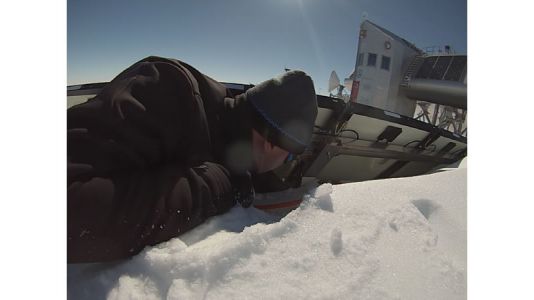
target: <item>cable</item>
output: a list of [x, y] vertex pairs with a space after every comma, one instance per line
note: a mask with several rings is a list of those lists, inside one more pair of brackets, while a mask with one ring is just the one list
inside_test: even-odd
[[358, 132], [354, 131], [356, 130], [350, 129], [344, 129], [340, 130], [340, 133], [343, 132], [354, 132], [352, 133], [356, 134], [356, 139], [359, 140], [359, 136]]
[[350, 129], [342, 129], [336, 134], [332, 134], [327, 132], [321, 131], [314, 131], [313, 134], [328, 136], [339, 138], [345, 138], [349, 139], [352, 137], [342, 136], [341, 137], [341, 133], [344, 132], [351, 132], [355, 134], [356, 136], [349, 141], [341, 144], [346, 144], [351, 143], [355, 141], [360, 139], [357, 131]]
[[[432, 151], [431, 149], [431, 152], [435, 152], [437, 150], [437, 146], [434, 144], [427, 146], [423, 149], [427, 149], [425, 148], [433, 146], [434, 147]], [[419, 140], [415, 140], [413, 141], [412, 141], [404, 145], [403, 147], [406, 147], [411, 144], [417, 142], [423, 142]]]
[[340, 123], [337, 125], [335, 131], [336, 129], [336, 134], [339, 134], [343, 129], [344, 131], [345, 126], [347, 125], [347, 121], [343, 121], [345, 122]]
[[338, 135], [339, 137], [348, 138], [348, 137], [341, 136], [341, 133], [344, 132], [351, 132], [357, 135], [356, 136], [356, 137], [349, 141], [341, 144], [347, 144], [357, 141], [355, 140], [359, 140], [359, 134], [355, 130], [349, 129], [342, 129], [344, 130], [340, 130]]
[[415, 140], [413, 141], [412, 141], [404, 145], [403, 147], [406, 147], [411, 144], [417, 142], [422, 142], [419, 140]]

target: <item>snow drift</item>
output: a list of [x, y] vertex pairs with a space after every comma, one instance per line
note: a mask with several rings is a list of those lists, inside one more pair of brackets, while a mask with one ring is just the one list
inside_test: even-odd
[[372, 181], [339, 185], [323, 184], [308, 194], [299, 208], [282, 218], [252, 208], [246, 209], [236, 207], [224, 215], [215, 217], [187, 234], [145, 250], [130, 260], [114, 264], [68, 265], [68, 297], [74, 299], [335, 299], [466, 299], [466, 183], [467, 169], [459, 168], [417, 177]]

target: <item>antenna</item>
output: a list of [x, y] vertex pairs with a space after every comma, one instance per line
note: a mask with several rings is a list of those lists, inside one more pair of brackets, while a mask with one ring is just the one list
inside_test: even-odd
[[[346, 87], [348, 91], [349, 90], [351, 89], [347, 87], [347, 81], [346, 79], [343, 85], [341, 84], [336, 72], [332, 71], [329, 79], [328, 88], [328, 93], [329, 91], [331, 97], [335, 97], [346, 100], [344, 102], [349, 101], [344, 98], [343, 91]], [[332, 91], [336, 90], [337, 88], [337, 92], [333, 95]]]

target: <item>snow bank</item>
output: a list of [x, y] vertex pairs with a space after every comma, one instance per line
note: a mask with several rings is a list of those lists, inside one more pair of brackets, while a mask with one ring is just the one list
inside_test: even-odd
[[68, 297], [75, 299], [291, 299], [466, 299], [466, 169], [458, 169], [423, 176], [337, 185], [323, 184], [306, 196], [300, 207], [281, 219], [256, 209], [233, 208], [229, 213], [211, 219], [203, 225], [181, 237], [145, 250], [131, 260], [115, 264], [68, 265]]

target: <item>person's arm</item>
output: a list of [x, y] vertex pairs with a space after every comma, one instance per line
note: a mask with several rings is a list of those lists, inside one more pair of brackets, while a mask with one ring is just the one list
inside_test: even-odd
[[[207, 121], [202, 100], [196, 91], [190, 73], [178, 64], [168, 60], [151, 57], [137, 63], [124, 71], [114, 79], [95, 97], [87, 102], [69, 108], [67, 112], [67, 148], [69, 161], [73, 163], [91, 165], [92, 171], [85, 176], [106, 175], [117, 170], [140, 169], [171, 162], [181, 162], [185, 165], [193, 166], [209, 159], [211, 148]], [[69, 181], [83, 177], [84, 173], [78, 173], [74, 179], [69, 172]]]
[[191, 91], [191, 83], [183, 70], [168, 61], [151, 58], [133, 65], [110, 82], [99, 95], [85, 103], [70, 108], [67, 113], [68, 129], [67, 137], [68, 179], [68, 263], [107, 261], [124, 258], [135, 254], [148, 245], [153, 245], [179, 235], [204, 221], [208, 217], [226, 211], [236, 203], [236, 189], [227, 170], [221, 165], [210, 162], [210, 140], [206, 118], [200, 96]]
[[175, 237], [195, 227], [211, 216], [225, 212], [236, 204], [236, 194], [229, 179], [229, 175], [225, 168], [220, 165], [208, 162], [196, 167], [186, 168], [174, 165], [168, 165], [148, 170], [116, 174], [109, 178], [95, 177], [87, 181], [73, 182], [68, 189], [68, 202], [67, 206], [68, 220], [67, 230], [68, 242], [68, 263], [83, 263], [111, 261], [132, 256], [141, 251], [145, 246], [157, 244]]

